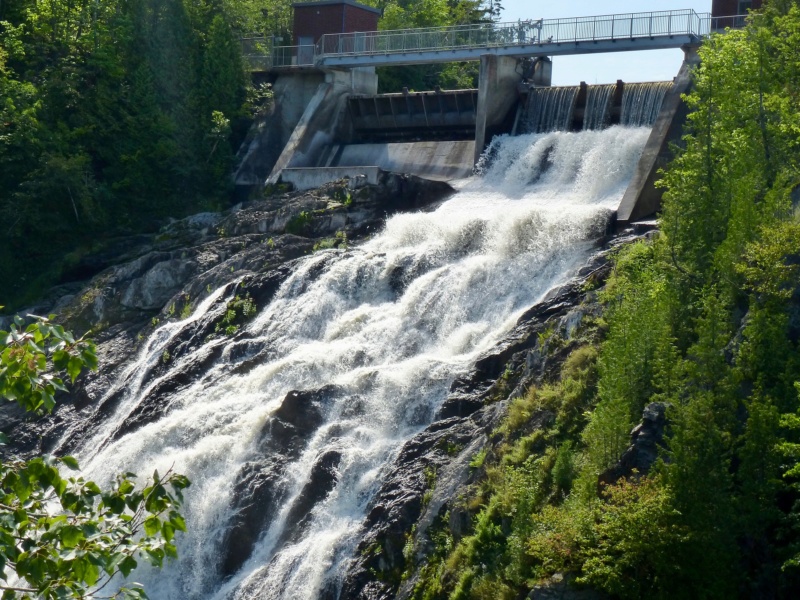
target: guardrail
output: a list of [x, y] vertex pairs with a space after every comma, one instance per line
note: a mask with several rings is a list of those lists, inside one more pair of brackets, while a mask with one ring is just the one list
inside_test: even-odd
[[242, 38], [243, 55], [253, 70], [322, 66], [326, 58], [383, 55], [406, 53], [435, 52], [465, 49], [523, 47], [539, 45], [626, 40], [686, 36], [700, 40], [714, 32], [744, 27], [747, 17], [743, 15], [716, 17], [689, 9], [557, 19], [544, 19], [520, 21], [508, 23], [485, 23], [457, 26], [323, 35], [315, 46], [273, 46], [271, 39], [264, 36], [251, 36]]
[[710, 15], [697, 13], [692, 10], [679, 10], [582, 17], [565, 19], [531, 20], [495, 24], [491, 23], [449, 27], [324, 35], [316, 46], [317, 61], [334, 56], [383, 54], [428, 51], [441, 51], [480, 47], [496, 47], [552, 43], [556, 44], [663, 36], [691, 35], [699, 38], [709, 34]]

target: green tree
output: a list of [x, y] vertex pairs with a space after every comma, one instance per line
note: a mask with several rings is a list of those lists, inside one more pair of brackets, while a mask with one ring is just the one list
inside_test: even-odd
[[[4, 600], [27, 598], [56, 599], [98, 597], [140, 599], [147, 596], [137, 583], [116, 590], [108, 585], [116, 574], [128, 576], [142, 559], [160, 568], [166, 559], [178, 557], [173, 535], [177, 531], [185, 531], [185, 523], [179, 511], [183, 499], [182, 492], [189, 484], [186, 478], [171, 471], [163, 474], [156, 473], [138, 490], [132, 473], [121, 474], [106, 490], [78, 475], [65, 475], [63, 471], [78, 471], [78, 462], [71, 456], [56, 457], [48, 455], [27, 460], [10, 459], [0, 463], [0, 589]], [[0, 331], [0, 396], [19, 405], [28, 412], [45, 413], [54, 409], [56, 392], [66, 390], [63, 376], [74, 382], [84, 368], [96, 368], [95, 346], [85, 338], [76, 339], [61, 327], [44, 318], [36, 318], [27, 328], [19, 318], [9, 332]]]

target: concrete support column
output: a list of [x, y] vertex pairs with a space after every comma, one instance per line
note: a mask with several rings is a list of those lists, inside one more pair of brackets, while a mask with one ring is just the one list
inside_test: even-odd
[[330, 70], [325, 73], [325, 82], [319, 85], [316, 92], [307, 105], [282, 152], [273, 167], [267, 182], [274, 183], [278, 180], [281, 170], [288, 167], [304, 167], [315, 166], [315, 161], [326, 146], [332, 143], [340, 118], [346, 111], [346, 99], [351, 94], [375, 94], [377, 90], [377, 76], [372, 68], [366, 69]]
[[517, 58], [492, 55], [481, 55], [476, 123], [476, 139], [474, 159], [476, 163], [498, 128], [506, 119], [509, 112], [518, 100], [518, 85], [521, 80], [521, 75], [517, 70]]
[[[679, 142], [682, 134], [682, 129], [688, 113], [688, 109], [680, 96], [690, 90], [692, 83], [692, 64], [687, 60], [683, 64], [671, 90], [665, 95], [660, 112], [630, 183], [617, 211], [618, 226], [623, 227], [634, 221], [655, 215], [660, 209], [663, 190], [655, 187], [655, 182], [659, 178], [658, 171], [667, 165], [672, 156], [670, 143]], [[691, 56], [687, 53], [687, 59]]]

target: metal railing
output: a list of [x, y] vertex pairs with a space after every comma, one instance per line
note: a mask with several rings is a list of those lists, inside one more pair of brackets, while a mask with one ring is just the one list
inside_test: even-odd
[[259, 34], [251, 34], [240, 38], [243, 59], [251, 71], [266, 71], [271, 69], [273, 65], [272, 55], [273, 55], [273, 42], [271, 37], [267, 37]]
[[709, 15], [709, 24], [708, 29], [712, 32], [722, 32], [727, 29], [739, 29], [744, 28], [747, 23], [748, 15], [732, 15], [734, 16], [711, 17]]
[[746, 15], [717, 17], [688, 10], [664, 11], [556, 19], [527, 20], [508, 23], [484, 23], [459, 26], [336, 34], [327, 34], [321, 37], [316, 46], [274, 46], [271, 38], [254, 35], [242, 38], [242, 50], [245, 60], [254, 70], [320, 66], [327, 58], [427, 52], [467, 49], [540, 46], [554, 44], [627, 40], [662, 37], [687, 36], [698, 41], [714, 32], [743, 27], [746, 23]]
[[317, 45], [316, 52], [318, 61], [327, 57], [347, 55], [362, 55], [454, 50], [466, 48], [521, 46], [544, 44], [558, 44], [593, 41], [608, 41], [649, 37], [687, 35], [700, 38], [710, 33], [710, 15], [697, 13], [692, 10], [678, 10], [571, 18], [565, 19], [531, 20], [497, 24], [485, 23], [474, 25], [323, 35]]
[[315, 45], [287, 46], [274, 46], [272, 38], [261, 35], [251, 35], [241, 38], [242, 55], [245, 62], [252, 71], [257, 71], [296, 67], [313, 67], [315, 63]]

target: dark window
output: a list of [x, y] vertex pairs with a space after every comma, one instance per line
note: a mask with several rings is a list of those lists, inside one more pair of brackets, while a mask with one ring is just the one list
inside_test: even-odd
[[737, 14], [742, 15], [746, 14], [753, 8], [753, 4], [752, 0], [739, 0], [739, 6]]

